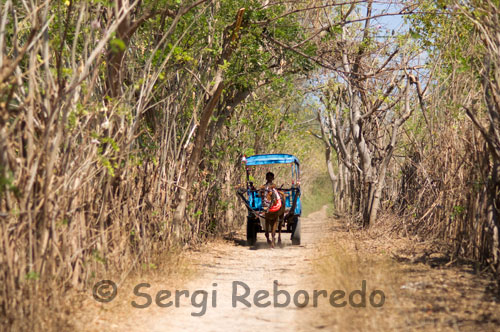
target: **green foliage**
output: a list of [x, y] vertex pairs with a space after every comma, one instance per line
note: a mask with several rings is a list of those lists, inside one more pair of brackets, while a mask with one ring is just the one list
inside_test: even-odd
[[5, 171], [5, 167], [2, 165], [0, 165], [0, 199], [2, 198], [4, 194], [8, 191], [13, 193], [16, 197], [20, 197], [21, 193], [18, 187], [15, 185], [13, 173], [10, 171]]
[[452, 220], [456, 218], [461, 216], [462, 215], [466, 212], [466, 208], [464, 206], [456, 205], [458, 206], [454, 206], [453, 209], [451, 216], [451, 218]]
[[113, 53], [116, 53], [125, 51], [126, 47], [126, 45], [124, 41], [118, 38], [115, 38], [110, 40], [110, 48]]
[[31, 271], [27, 273], [25, 277], [26, 280], [39, 280], [40, 276], [38, 272], [34, 271]]
[[106, 259], [99, 250], [95, 249], [92, 252], [93, 259], [97, 262], [104, 265], [106, 264]]
[[317, 176], [309, 186], [304, 191], [301, 197], [302, 206], [303, 210], [303, 215], [307, 217], [311, 213], [320, 210], [324, 205], [328, 206], [330, 211], [333, 207], [333, 199], [331, 182], [329, 178], [328, 174], [322, 174]]
[[[473, 53], [481, 50], [478, 49], [474, 50], [474, 29], [470, 21], [458, 12], [451, 9], [453, 1], [447, 0], [435, 1], [432, 0], [421, 3], [422, 10], [410, 17], [410, 22], [412, 26], [410, 33], [414, 38], [420, 41], [422, 46], [427, 48], [430, 52], [431, 59], [435, 56], [440, 56], [444, 58], [446, 64], [460, 64], [460, 70], [465, 71], [469, 69], [472, 61]], [[434, 14], [439, 12], [439, 16]], [[453, 70], [450, 66], [449, 70]]]

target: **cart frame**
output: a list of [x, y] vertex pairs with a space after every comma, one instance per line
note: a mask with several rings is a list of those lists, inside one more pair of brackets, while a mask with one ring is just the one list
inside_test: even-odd
[[250, 171], [249, 167], [265, 165], [280, 164], [291, 164], [292, 176], [292, 184], [290, 188], [276, 188], [284, 193], [286, 209], [283, 226], [286, 228], [281, 230], [282, 233], [291, 233], [292, 244], [296, 245], [300, 245], [300, 218], [302, 211], [300, 196], [301, 196], [300, 181], [300, 164], [298, 158], [289, 154], [260, 154], [242, 158], [242, 161], [245, 165], [246, 177], [246, 189], [242, 188], [237, 190], [237, 194], [243, 202], [248, 211], [246, 228], [247, 232], [247, 245], [255, 245], [257, 237], [257, 233], [261, 233], [265, 231], [261, 222], [263, 215], [262, 200], [259, 195], [259, 190], [251, 187], [250, 181]]

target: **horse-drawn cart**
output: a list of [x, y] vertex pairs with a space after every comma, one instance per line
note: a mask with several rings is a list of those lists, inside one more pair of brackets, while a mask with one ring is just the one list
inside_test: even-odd
[[[237, 191], [238, 196], [242, 199], [248, 211], [247, 220], [247, 245], [254, 245], [257, 238], [257, 233], [265, 232], [264, 225], [264, 214], [270, 209], [263, 204], [262, 189], [256, 188], [255, 183], [257, 176], [259, 170], [266, 172], [279, 167], [278, 178], [277, 182], [282, 184], [276, 188], [284, 198], [285, 208], [283, 223], [279, 222], [281, 233], [291, 233], [291, 240], [293, 245], [300, 245], [300, 228], [301, 204], [300, 197], [301, 193], [300, 188], [300, 175], [299, 160], [295, 156], [287, 154], [263, 154], [243, 158], [246, 172], [246, 188], [242, 188]], [[285, 183], [284, 176], [289, 177], [291, 171], [291, 182]]]

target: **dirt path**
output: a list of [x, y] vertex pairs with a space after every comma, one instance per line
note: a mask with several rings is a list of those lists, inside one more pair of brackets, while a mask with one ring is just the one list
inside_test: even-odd
[[[297, 317], [299, 309], [292, 304], [284, 308], [274, 308], [273, 305], [262, 309], [254, 305], [253, 296], [257, 290], [267, 290], [271, 295], [267, 300], [273, 301], [272, 294], [275, 280], [279, 281], [276, 288], [286, 290], [291, 293], [296, 289], [306, 286], [304, 281], [313, 273], [308, 267], [308, 258], [314, 256], [318, 241], [324, 236], [328, 227], [325, 208], [302, 219], [302, 245], [292, 247], [289, 234], [282, 234], [284, 248], [269, 249], [263, 234], [259, 234], [256, 247], [250, 248], [244, 245], [244, 232], [236, 234], [232, 241], [217, 244], [210, 252], [203, 254], [199, 268], [200, 277], [188, 283], [183, 289], [190, 290], [190, 297], [195, 290], [204, 290], [209, 293], [207, 309], [203, 316], [195, 317], [190, 314], [201, 312], [201, 308], [194, 307], [187, 298], [183, 298], [179, 308], [174, 308], [155, 310], [148, 315], [134, 330], [141, 331], [253, 331], [265, 329], [272, 331], [282, 330], [298, 331], [300, 321]], [[250, 290], [250, 295], [246, 298], [251, 304], [250, 308], [239, 302], [233, 308], [232, 301], [233, 282], [243, 282]], [[238, 296], [245, 292], [243, 284], [237, 284]], [[216, 308], [212, 307], [212, 293], [216, 290]], [[279, 300], [284, 302], [284, 294]], [[202, 296], [198, 296], [201, 302]]]
[[[230, 239], [209, 244], [193, 254], [196, 259], [196, 278], [175, 287], [164, 278], [142, 278], [152, 287], [139, 290], [150, 295], [153, 302], [145, 309], [134, 308], [130, 303], [144, 304], [147, 298], [133, 294], [132, 288], [121, 291], [128, 294], [112, 306], [102, 304], [100, 316], [80, 329], [94, 331], [106, 330], [113, 331], [323, 331], [405, 330], [474, 331], [496, 331], [500, 326], [500, 307], [498, 298], [491, 293], [491, 281], [464, 268], [434, 267], [418, 262], [396, 262], [394, 254], [398, 246], [407, 249], [408, 243], [398, 243], [363, 231], [355, 232], [349, 231], [338, 221], [327, 218], [326, 207], [302, 220], [302, 246], [292, 246], [288, 234], [284, 234], [284, 248], [268, 249], [263, 233], [259, 234], [257, 246], [252, 249], [244, 245], [244, 231], [238, 232]], [[189, 296], [179, 296], [179, 306], [160, 307], [154, 302], [157, 291], [170, 290], [173, 295], [159, 303], [175, 300], [175, 291], [188, 290]], [[354, 308], [348, 300], [351, 292], [360, 288], [364, 279], [366, 283], [366, 307]], [[275, 287], [291, 294], [291, 303], [284, 307], [274, 307], [273, 291]], [[333, 307], [329, 301], [332, 290], [346, 291], [344, 299], [348, 304], [342, 308]], [[293, 303], [293, 295], [302, 288], [310, 297], [308, 306], [302, 309]], [[370, 294], [376, 289], [383, 290], [385, 301], [382, 307], [370, 306]], [[249, 288], [250, 293], [245, 299], [250, 302], [251, 308], [239, 302], [233, 307], [233, 289], [239, 296], [245, 292], [243, 284]], [[264, 308], [256, 306], [254, 296], [258, 290], [264, 298], [267, 290], [269, 296], [259, 301], [263, 304], [270, 301], [270, 306]], [[327, 290], [327, 297], [318, 296], [317, 307], [313, 302], [313, 290]], [[192, 296], [196, 290], [207, 291], [205, 302], [202, 294]], [[277, 303], [284, 303], [286, 295], [279, 295]], [[305, 300], [303, 293], [297, 300], [301, 303]], [[353, 301], [359, 303], [361, 297], [354, 296]], [[213, 306], [214, 293], [217, 302]], [[376, 296], [374, 302], [381, 301]]]

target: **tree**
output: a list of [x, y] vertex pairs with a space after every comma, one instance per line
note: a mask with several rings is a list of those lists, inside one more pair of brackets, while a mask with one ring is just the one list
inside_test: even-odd
[[[418, 84], [417, 78], [409, 72], [413, 70], [411, 59], [417, 54], [407, 42], [408, 38], [402, 38], [395, 48], [391, 42], [392, 37], [384, 41], [376, 37], [378, 31], [372, 27], [372, 1], [366, 1], [366, 13], [360, 20], [348, 15], [357, 15], [352, 6], [345, 15], [341, 10], [337, 18], [340, 22], [363, 21], [363, 27], [356, 23], [350, 27], [344, 23], [340, 35], [334, 43], [335, 52], [329, 62], [333, 65], [339, 62], [341, 69], [335, 69], [334, 75], [338, 77], [324, 88], [320, 96], [324, 106], [324, 113], [319, 115], [323, 139], [328, 148], [334, 149], [338, 159], [350, 173], [350, 178], [357, 179], [356, 190], [353, 191], [352, 203], [358, 203], [354, 210], [361, 212], [364, 227], [375, 221], [379, 210], [381, 197], [384, 187], [387, 170], [398, 141], [400, 128], [411, 115], [414, 108], [411, 104], [410, 84]], [[342, 168], [342, 176], [346, 176]], [[350, 143], [354, 149], [349, 149]]]

